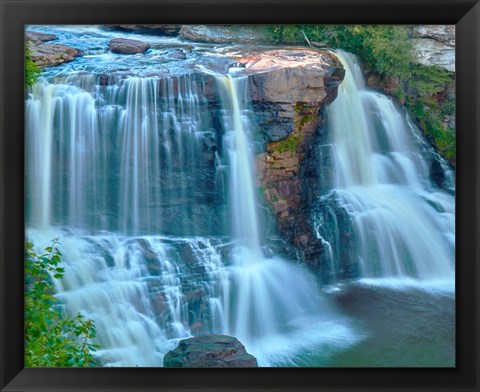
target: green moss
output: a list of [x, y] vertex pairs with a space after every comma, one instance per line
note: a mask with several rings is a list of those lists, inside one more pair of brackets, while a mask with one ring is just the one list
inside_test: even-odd
[[315, 109], [309, 106], [302, 102], [296, 102], [294, 106], [294, 112], [299, 116], [296, 116], [295, 125], [295, 129], [300, 129], [306, 124], [309, 122], [313, 121], [316, 117], [316, 113], [314, 111]]
[[274, 150], [280, 153], [287, 152], [285, 151], [295, 152], [296, 149], [299, 143], [303, 142], [304, 138], [304, 135], [293, 132], [294, 133], [290, 134], [288, 138], [278, 142], [277, 143]]

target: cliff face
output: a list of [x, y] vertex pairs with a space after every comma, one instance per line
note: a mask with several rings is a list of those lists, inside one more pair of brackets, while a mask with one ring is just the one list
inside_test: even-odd
[[412, 31], [414, 52], [415, 59], [420, 64], [427, 66], [431, 66], [436, 65], [450, 72], [455, 72], [455, 25], [423, 25], [421, 26], [414, 26]]
[[257, 184], [265, 201], [269, 205], [277, 223], [281, 236], [299, 250], [304, 261], [311, 264], [322, 249], [320, 240], [316, 238], [310, 219], [309, 202], [314, 199], [320, 183], [318, 175], [317, 160], [317, 143], [324, 120], [324, 108], [335, 99], [338, 87], [344, 76], [344, 68], [335, 56], [326, 52], [307, 50], [276, 50], [263, 53], [249, 68], [253, 107], [258, 120], [258, 135], [264, 143], [265, 151], [257, 155]]

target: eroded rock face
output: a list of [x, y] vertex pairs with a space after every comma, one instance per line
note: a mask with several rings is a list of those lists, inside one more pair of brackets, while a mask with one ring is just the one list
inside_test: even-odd
[[264, 52], [256, 59], [249, 59], [247, 71], [250, 75], [252, 97], [260, 138], [265, 144], [266, 151], [257, 156], [257, 184], [276, 219], [281, 236], [303, 253], [304, 260], [308, 263], [314, 263], [322, 251], [322, 243], [315, 235], [309, 212], [308, 204], [319, 188], [319, 170], [310, 162], [316, 162], [316, 140], [319, 136], [324, 120], [324, 108], [335, 99], [338, 87], [343, 79], [345, 72], [339, 60], [331, 54], [326, 52], [302, 49], [303, 50], [277, 50]]
[[417, 62], [423, 65], [429, 66], [436, 65], [451, 72], [455, 72], [455, 25], [422, 25], [413, 27], [413, 38], [414, 54]]
[[220, 368], [231, 367], [236, 368], [259, 367], [256, 358], [246, 352], [245, 348], [236, 338], [224, 335], [219, 335], [214, 334], [186, 339], [180, 341], [176, 349], [169, 351], [164, 358], [164, 367], [185, 368]]
[[130, 39], [120, 38], [116, 38], [111, 40], [108, 44], [109, 48], [113, 53], [122, 54], [132, 54], [143, 53], [150, 49], [150, 45], [142, 41]]
[[344, 70], [340, 62], [331, 53], [305, 49], [298, 50], [271, 50], [239, 61], [246, 64], [246, 71], [250, 76], [250, 89], [255, 112], [258, 117], [260, 137], [260, 141], [267, 143], [284, 139], [293, 132], [295, 125], [295, 120], [305, 116], [299, 115], [300, 105], [304, 112], [309, 106], [315, 111], [320, 105], [330, 103], [336, 96], [337, 88], [344, 76]]

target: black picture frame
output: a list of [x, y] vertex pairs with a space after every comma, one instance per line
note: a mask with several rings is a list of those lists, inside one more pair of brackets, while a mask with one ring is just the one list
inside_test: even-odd
[[[2, 391], [301, 391], [479, 391], [479, 242], [479, 201], [480, 61], [480, 5], [478, 0], [356, 0], [277, 1], [165, 0], [160, 1], [84, 0], [24, 0], [0, 0], [1, 50], [0, 167], [1, 189], [0, 201], [1, 323], [1, 373], [0, 386]], [[112, 24], [187, 23], [195, 24], [232, 23], [425, 24], [456, 24], [457, 128], [456, 267], [457, 345], [456, 368], [431, 368], [339, 368], [279, 369], [271, 368], [249, 369], [181, 369], [135, 368], [62, 369], [23, 369], [23, 327], [24, 175], [24, 87], [23, 80], [24, 28], [25, 24]]]

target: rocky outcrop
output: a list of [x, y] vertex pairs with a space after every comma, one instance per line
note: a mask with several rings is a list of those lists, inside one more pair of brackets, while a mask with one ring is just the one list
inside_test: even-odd
[[316, 238], [308, 208], [308, 204], [318, 188], [318, 170], [309, 163], [316, 149], [311, 147], [316, 145], [315, 140], [318, 136], [324, 120], [324, 107], [335, 99], [338, 87], [343, 79], [345, 71], [337, 58], [329, 52], [301, 49], [303, 50], [276, 50], [264, 52], [257, 58], [248, 58], [247, 71], [250, 75], [250, 82], [254, 111], [257, 116], [257, 127], [260, 141], [266, 144], [265, 151], [257, 156], [257, 185], [276, 219], [281, 236], [302, 252], [306, 263], [312, 263], [322, 250], [321, 241]]
[[120, 38], [116, 38], [109, 41], [108, 45], [110, 49], [113, 53], [122, 54], [132, 54], [143, 53], [150, 49], [150, 45], [142, 41], [130, 39]]
[[181, 368], [242, 368], [259, 367], [256, 358], [246, 352], [245, 348], [236, 338], [224, 335], [217, 335], [214, 334], [186, 339], [180, 341], [176, 349], [169, 351], [164, 358], [164, 367]]
[[[255, 112], [259, 120], [259, 131], [263, 142], [267, 143], [287, 138], [294, 130], [296, 121], [305, 122], [309, 115], [315, 117], [315, 113], [321, 105], [330, 103], [336, 96], [337, 88], [344, 76], [344, 70], [340, 62], [331, 53], [327, 52], [303, 49], [297, 50], [272, 50], [240, 60], [246, 67], [246, 72], [250, 77], [250, 89]], [[309, 108], [313, 110], [307, 114]]]
[[257, 25], [182, 25], [179, 35], [183, 38], [190, 41], [222, 44], [235, 43], [249, 44], [256, 43], [266, 43], [268, 42], [266, 30], [265, 26]]
[[38, 45], [45, 42], [51, 41], [57, 39], [57, 37], [55, 34], [51, 34], [38, 32], [30, 31], [26, 31], [25, 36], [26, 42], [30, 41]]
[[29, 52], [30, 59], [36, 63], [39, 67], [52, 66], [57, 65], [74, 60], [80, 54], [79, 50], [63, 44], [45, 43], [57, 39], [57, 35], [37, 32], [27, 31], [25, 35], [25, 42]]
[[181, 25], [175, 24], [139, 24], [135, 25], [121, 24], [116, 25], [105, 25], [102, 27], [106, 30], [112, 30], [128, 32], [139, 34], [162, 35], [176, 35], [180, 32]]
[[41, 67], [58, 65], [63, 63], [72, 61], [80, 54], [80, 50], [61, 44], [38, 44], [33, 43], [28, 45], [30, 53], [30, 57], [37, 65]]
[[422, 25], [420, 26], [414, 26], [412, 33], [413, 37], [412, 40], [415, 58], [418, 63], [427, 66], [436, 65], [451, 72], [455, 72], [455, 25]]

